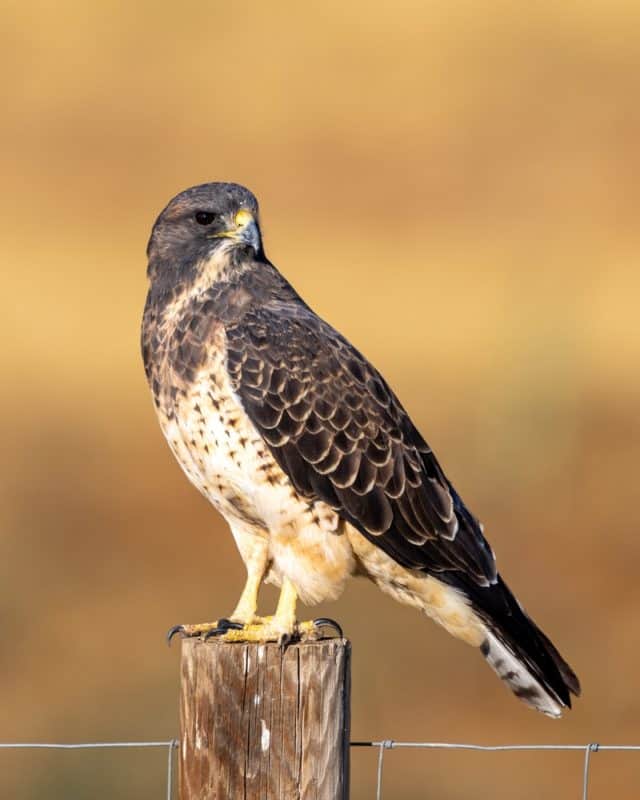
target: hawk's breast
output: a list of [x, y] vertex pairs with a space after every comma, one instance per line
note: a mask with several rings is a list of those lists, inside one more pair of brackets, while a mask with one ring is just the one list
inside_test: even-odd
[[271, 580], [279, 584], [285, 574], [294, 584], [302, 600], [312, 603], [337, 597], [354, 566], [352, 549], [337, 513], [319, 498], [302, 496], [276, 461], [268, 445], [250, 419], [232, 386], [227, 367], [227, 348], [224, 324], [209, 315], [192, 313], [189, 319], [174, 313], [147, 330], [148, 375], [162, 429], [175, 456], [191, 481], [227, 519], [237, 539], [239, 535], [256, 534], [270, 538]]
[[173, 451], [188, 477], [207, 498], [227, 517], [236, 517], [262, 527], [268, 527], [272, 515], [291, 492], [288, 480], [271, 455], [266, 445], [247, 416], [230, 384], [226, 368], [226, 353], [224, 328], [219, 324], [210, 328], [204, 362], [191, 376], [180, 376], [180, 370], [167, 365], [175, 390], [169, 393], [173, 398], [167, 411], [159, 409], [161, 426]]

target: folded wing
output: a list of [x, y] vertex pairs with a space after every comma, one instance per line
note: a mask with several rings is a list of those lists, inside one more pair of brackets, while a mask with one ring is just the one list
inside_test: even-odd
[[254, 307], [237, 322], [227, 326], [228, 368], [232, 383], [248, 415], [270, 447], [279, 464], [302, 495], [323, 500], [401, 565], [432, 574], [458, 572], [475, 585], [486, 586], [496, 581], [495, 559], [478, 523], [455, 492], [430, 449], [381, 375], [349, 342], [302, 303], [274, 302]]

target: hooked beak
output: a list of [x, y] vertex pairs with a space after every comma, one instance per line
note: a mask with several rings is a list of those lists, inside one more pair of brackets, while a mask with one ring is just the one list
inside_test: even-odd
[[227, 238], [242, 244], [246, 244], [252, 247], [256, 253], [260, 251], [261, 247], [260, 234], [257, 222], [252, 214], [247, 209], [241, 209], [235, 214], [233, 227], [227, 230], [213, 234], [211, 238]]

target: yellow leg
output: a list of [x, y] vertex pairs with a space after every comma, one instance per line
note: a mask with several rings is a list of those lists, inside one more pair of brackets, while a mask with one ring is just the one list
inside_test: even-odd
[[296, 615], [297, 593], [293, 585], [288, 579], [284, 577], [275, 615], [267, 618], [256, 624], [248, 624], [241, 630], [229, 630], [220, 637], [223, 641], [236, 642], [254, 642], [281, 641], [291, 638], [296, 631]]
[[249, 573], [243, 591], [234, 611], [230, 617], [231, 620], [246, 624], [250, 622], [254, 619], [257, 608], [259, 587], [262, 579], [260, 575]]
[[275, 615], [275, 619], [280, 625], [288, 630], [293, 631], [296, 621], [297, 592], [289, 579], [285, 577], [283, 581]]

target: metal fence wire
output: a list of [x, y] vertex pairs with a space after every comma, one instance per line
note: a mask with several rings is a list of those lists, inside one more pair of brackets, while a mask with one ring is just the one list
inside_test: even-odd
[[[387, 739], [380, 741], [359, 741], [351, 742], [351, 747], [356, 748], [368, 747], [378, 749], [376, 791], [376, 800], [383, 800], [383, 773], [385, 754], [388, 750], [404, 748], [435, 750], [466, 750], [486, 752], [535, 751], [582, 751], [584, 755], [584, 763], [582, 777], [582, 800], [588, 800], [588, 790], [590, 770], [593, 754], [605, 751], [640, 751], [640, 745], [602, 745], [595, 743], [572, 745], [544, 744], [506, 745], [482, 745], [463, 743], [421, 742], [404, 742]], [[174, 753], [179, 743], [177, 738], [165, 741], [113, 742], [81, 743], [0, 743], [0, 749], [38, 749], [71, 750], [134, 748], [164, 748], [167, 752], [166, 783], [166, 799], [172, 800], [174, 761]]]

